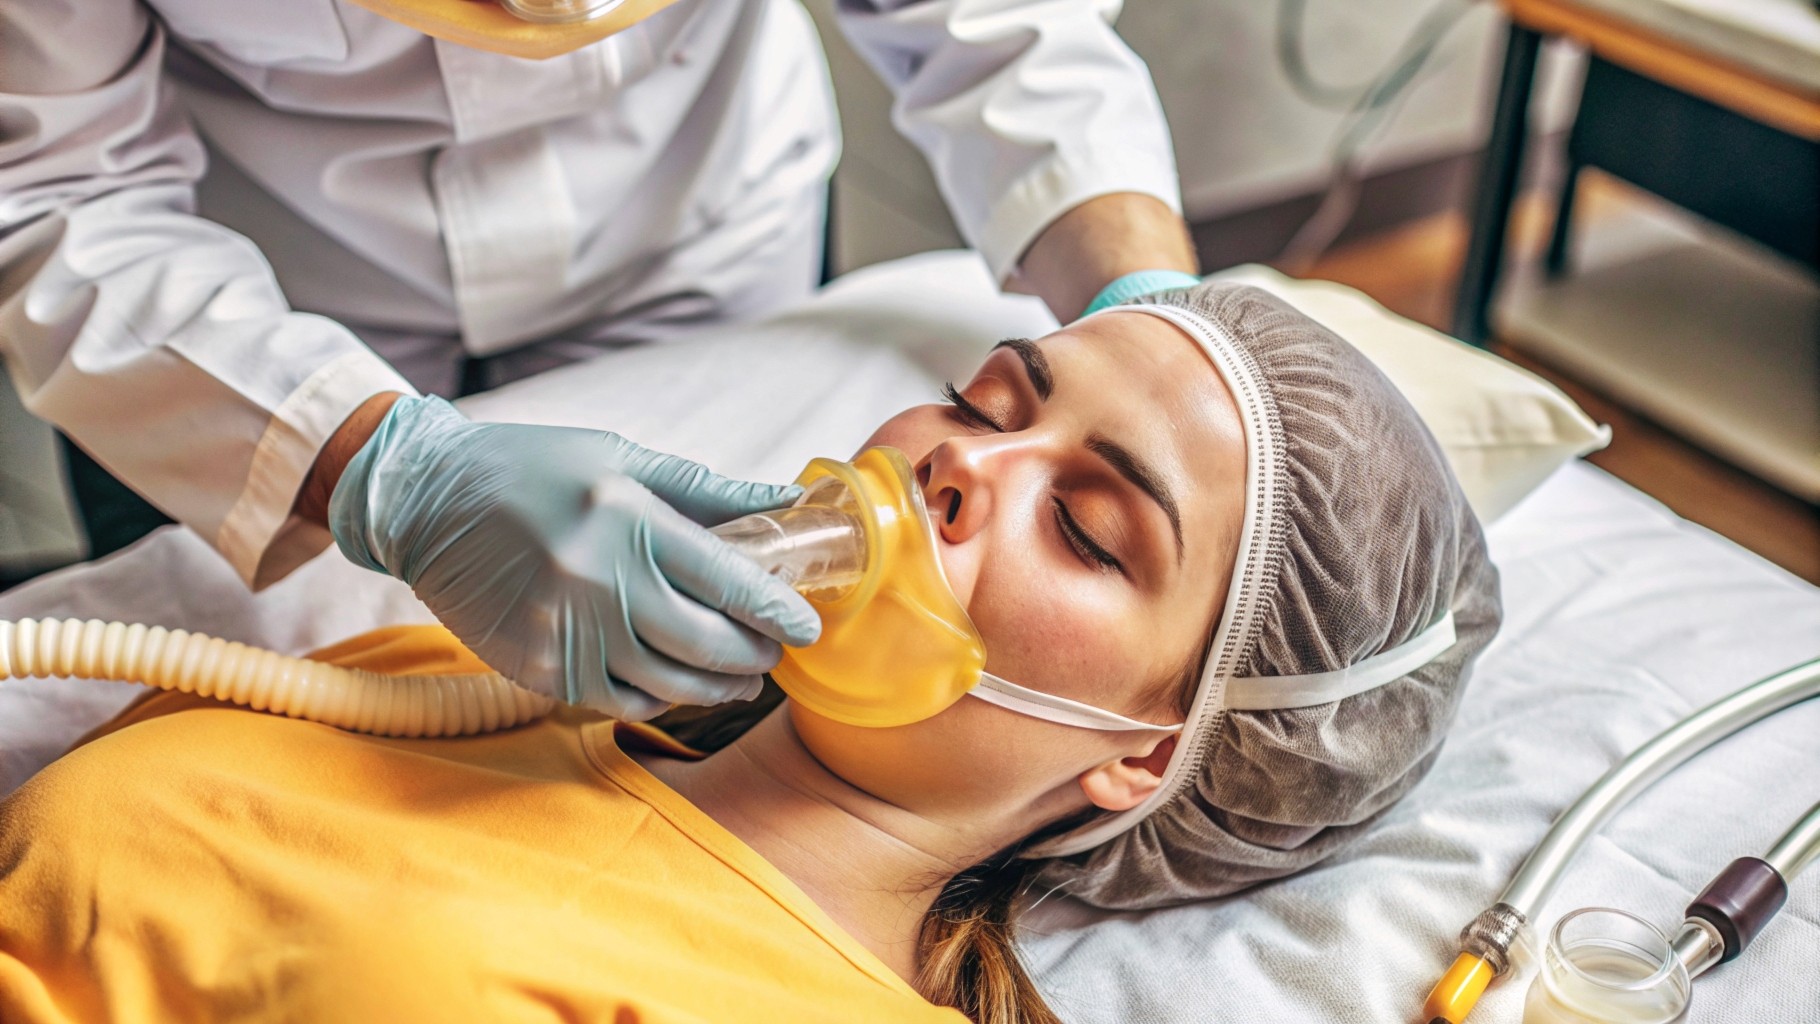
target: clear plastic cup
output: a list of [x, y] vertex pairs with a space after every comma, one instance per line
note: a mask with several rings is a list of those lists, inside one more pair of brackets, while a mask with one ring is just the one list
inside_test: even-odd
[[1675, 955], [1668, 939], [1651, 924], [1621, 910], [1589, 907], [1564, 916], [1553, 929], [1542, 957], [1540, 972], [1530, 988], [1525, 1006], [1524, 1024], [1674, 1024], [1683, 1020], [1690, 1000], [1691, 982], [1684, 966]]

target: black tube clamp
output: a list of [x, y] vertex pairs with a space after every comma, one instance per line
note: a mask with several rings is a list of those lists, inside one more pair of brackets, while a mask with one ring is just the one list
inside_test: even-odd
[[1758, 857], [1743, 857], [1734, 861], [1716, 877], [1687, 908], [1685, 916], [1706, 921], [1716, 929], [1725, 945], [1720, 964], [1735, 959], [1769, 922], [1784, 903], [1787, 895], [1787, 883], [1776, 869]]

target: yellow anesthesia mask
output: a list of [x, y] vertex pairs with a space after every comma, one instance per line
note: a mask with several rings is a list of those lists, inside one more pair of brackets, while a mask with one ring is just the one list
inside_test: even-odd
[[635, 25], [672, 4], [676, 0], [353, 0], [357, 5], [433, 37], [476, 49], [527, 59], [542, 60], [572, 52]]
[[881, 728], [906, 725], [936, 716], [969, 693], [1013, 711], [1062, 724], [1092, 729], [1169, 731], [1181, 728], [1137, 721], [1073, 701], [1020, 687], [984, 671], [986, 652], [983, 640], [944, 576], [936, 533], [909, 459], [895, 448], [867, 449], [851, 462], [814, 459], [796, 480], [806, 493], [794, 506], [741, 518], [712, 531], [801, 592], [823, 618], [818, 642], [803, 648], [787, 647], [772, 677], [792, 699], [817, 714], [850, 725]]

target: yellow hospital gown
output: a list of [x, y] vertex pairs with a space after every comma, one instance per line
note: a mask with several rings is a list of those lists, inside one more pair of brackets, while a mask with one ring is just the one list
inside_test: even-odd
[[[0, 1021], [17, 1024], [87, 1021], [596, 1021], [624, 1024], [896, 1021], [965, 1024], [960, 1013], [928, 1004], [761, 857], [627, 757], [620, 743], [663, 744], [660, 737], [571, 710], [500, 735], [454, 740], [384, 740], [162, 693], [139, 704], [0, 804]], [[388, 671], [475, 671], [471, 657], [439, 629], [386, 630], [321, 653], [325, 659]]]

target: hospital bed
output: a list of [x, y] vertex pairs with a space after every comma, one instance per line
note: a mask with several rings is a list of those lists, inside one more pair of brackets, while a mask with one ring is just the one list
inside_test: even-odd
[[[1352, 849], [1313, 871], [1227, 899], [1145, 914], [1104, 914], [1054, 895], [1027, 917], [1026, 951], [1059, 1013], [1075, 1022], [1412, 1021], [1428, 986], [1452, 958], [1457, 929], [1492, 899], [1559, 810], [1618, 759], [1698, 705], [1820, 651], [1820, 591], [1696, 526], [1582, 462], [1563, 466], [1488, 529], [1503, 581], [1507, 621], [1481, 662], [1434, 771]], [[755, 326], [712, 330], [682, 341], [620, 351], [465, 401], [470, 416], [609, 428], [734, 474], [784, 481], [814, 455], [851, 453], [886, 414], [935, 397], [941, 380], [963, 380], [994, 340], [1052, 329], [1039, 303], [996, 295], [980, 263], [966, 254], [940, 252], [849, 274], [805, 307]], [[1620, 906], [1668, 927], [1711, 875], [1736, 856], [1759, 853], [1820, 796], [1820, 705], [1796, 707], [1660, 783], [1590, 845], [1544, 912], [1542, 925], [1580, 905]], [[249, 597], [225, 565], [195, 536], [173, 526], [110, 558], [58, 572], [0, 596], [0, 618], [78, 616], [180, 626], [296, 653], [381, 625], [431, 620], [402, 584], [352, 567], [331, 551], [265, 592]], [[1700, 980], [1689, 1020], [1711, 1024], [1820, 1021], [1820, 871], [1795, 884], [1786, 909], [1743, 959]], [[0, 686], [0, 794], [13, 788], [136, 694], [120, 684], [33, 681]], [[1493, 990], [1473, 1019], [1516, 1024], [1527, 976]]]

